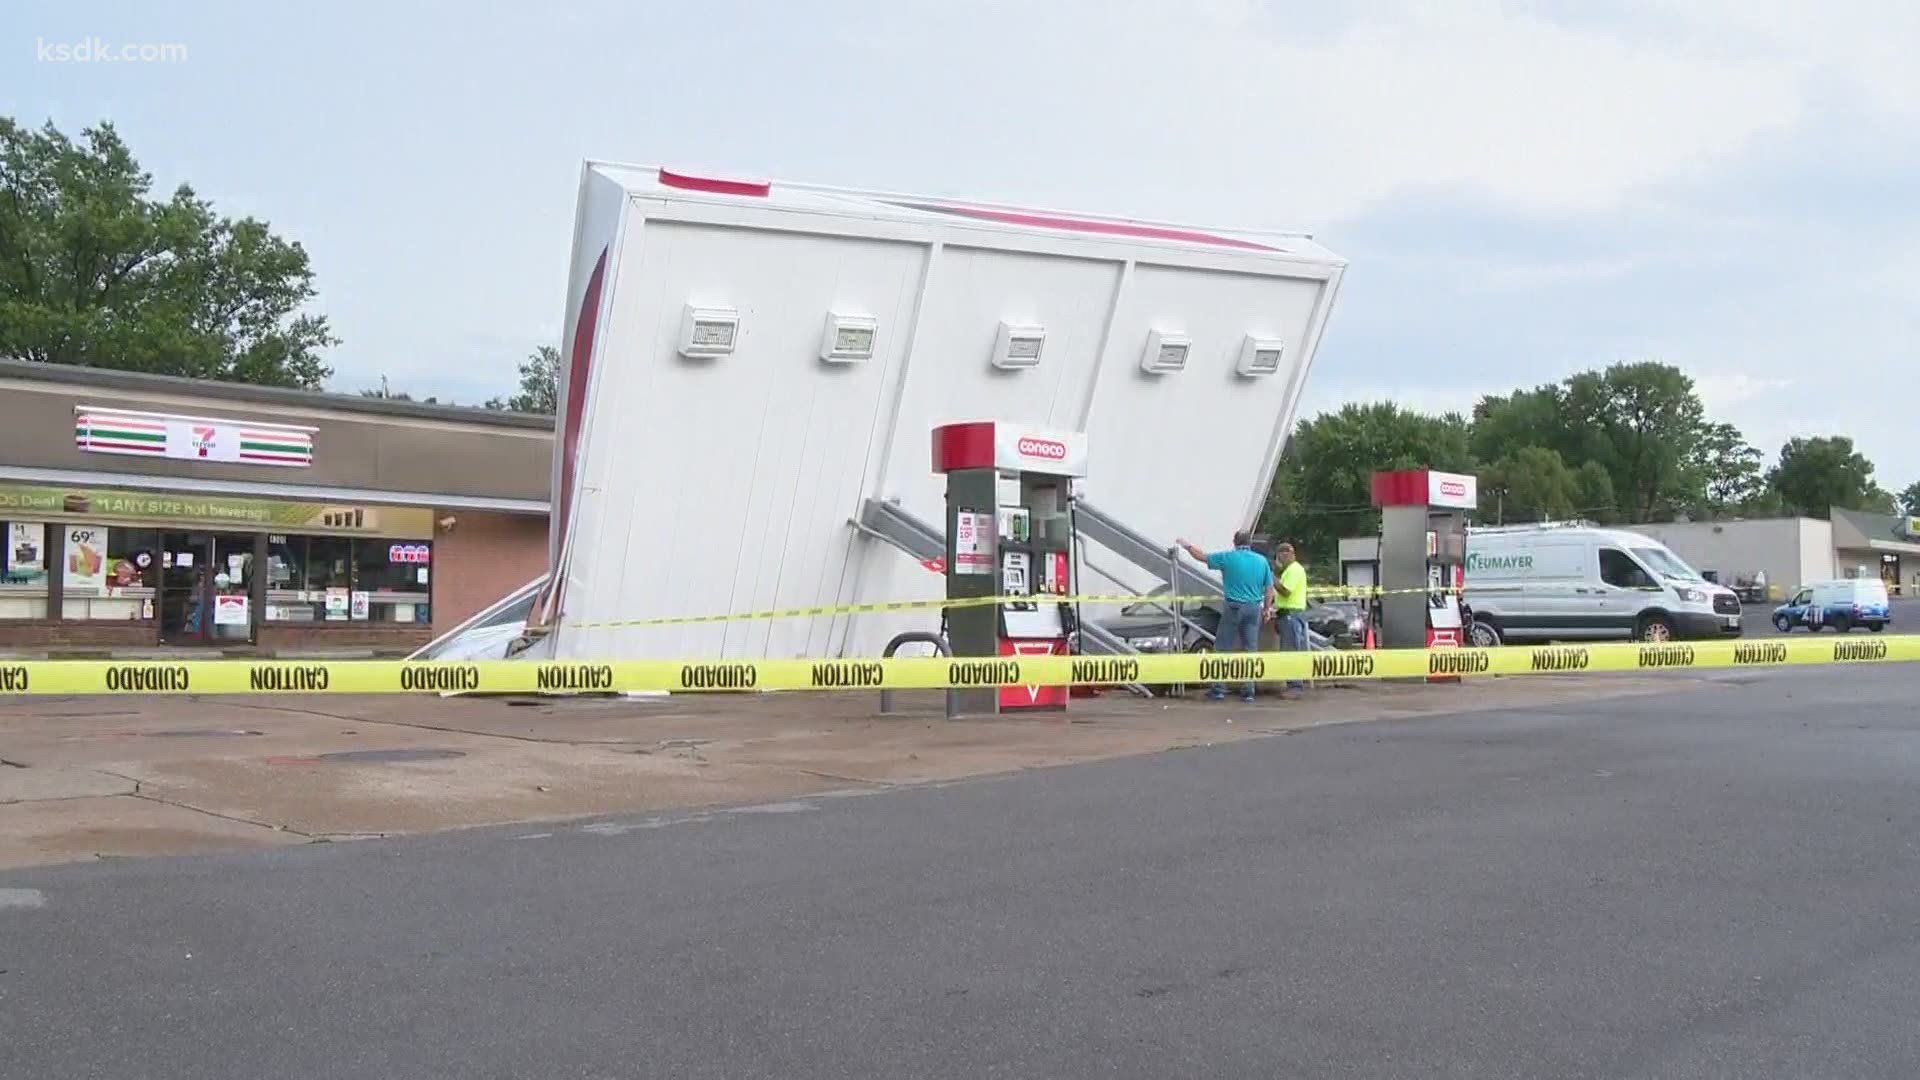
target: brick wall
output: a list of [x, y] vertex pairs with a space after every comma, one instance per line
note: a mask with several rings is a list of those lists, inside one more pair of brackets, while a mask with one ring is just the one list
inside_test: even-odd
[[271, 654], [371, 649], [381, 653], [402, 654], [412, 651], [431, 640], [431, 633], [425, 626], [405, 625], [382, 625], [370, 623], [323, 624], [264, 624], [258, 628], [256, 647], [262, 654]]
[[0, 649], [25, 650], [68, 647], [103, 648], [138, 648], [155, 646], [158, 642], [157, 622], [126, 620], [79, 621], [35, 620], [0, 620]]
[[454, 518], [452, 528], [437, 528], [434, 539], [432, 628], [435, 635], [446, 632], [547, 570], [548, 518], [462, 510], [437, 512], [437, 519]]

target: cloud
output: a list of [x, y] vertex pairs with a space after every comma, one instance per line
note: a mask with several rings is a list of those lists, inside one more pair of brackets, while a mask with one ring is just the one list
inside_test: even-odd
[[1712, 413], [1733, 409], [1766, 395], [1795, 386], [1798, 380], [1791, 378], [1777, 378], [1757, 377], [1743, 373], [1703, 374], [1693, 371], [1692, 376], [1698, 394], [1704, 406]]

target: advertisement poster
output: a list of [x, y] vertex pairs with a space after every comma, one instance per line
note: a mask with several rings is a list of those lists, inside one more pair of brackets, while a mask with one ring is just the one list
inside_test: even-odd
[[344, 621], [348, 619], [351, 600], [350, 591], [344, 588], [330, 588], [325, 591], [325, 608], [327, 621]]
[[954, 573], [969, 575], [992, 574], [992, 567], [990, 551], [994, 515], [963, 509], [957, 512], [954, 543], [955, 559]]
[[219, 595], [214, 598], [214, 623], [218, 626], [250, 626], [249, 596], [242, 594], [237, 595]]
[[44, 524], [28, 522], [11, 522], [8, 527], [5, 557], [5, 569], [9, 577], [21, 580], [30, 580], [44, 575]]
[[370, 593], [363, 591], [353, 591], [351, 595], [351, 618], [355, 621], [364, 621], [368, 619], [370, 614]]
[[104, 594], [107, 580], [107, 565], [108, 531], [105, 527], [87, 526], [68, 526], [66, 536], [66, 558], [63, 579], [65, 589], [70, 595]]
[[79, 487], [63, 488], [0, 484], [0, 518], [29, 517], [54, 520], [91, 521], [106, 519], [131, 523], [204, 524], [214, 528], [234, 530], [256, 529], [270, 532], [311, 531], [422, 539], [433, 536], [434, 511], [420, 507], [382, 507], [277, 501], [223, 496], [145, 494]]

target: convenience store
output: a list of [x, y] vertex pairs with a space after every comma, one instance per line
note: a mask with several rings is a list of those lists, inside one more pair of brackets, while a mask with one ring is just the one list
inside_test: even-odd
[[7, 544], [0, 566], [0, 648], [200, 646], [279, 652], [363, 649], [400, 654], [424, 642], [545, 569], [551, 420], [501, 412], [0, 360], [0, 532]]

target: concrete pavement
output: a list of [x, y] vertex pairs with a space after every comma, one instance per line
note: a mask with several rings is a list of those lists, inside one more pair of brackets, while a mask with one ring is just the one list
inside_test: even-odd
[[625, 700], [491, 700], [406, 697], [14, 698], [0, 705], [0, 866], [107, 857], [274, 847], [500, 823], [779, 799], [831, 790], [884, 788], [1243, 739], [1304, 727], [1465, 707], [1500, 707], [1656, 689], [1659, 679], [1608, 677], [1502, 680], [1438, 687], [1370, 684], [1319, 689], [1308, 703], [1215, 704], [1188, 699], [1140, 701], [1121, 694], [1077, 700], [1068, 715], [949, 722], [939, 718], [939, 696], [903, 697], [901, 716], [878, 717], [874, 694], [802, 694]]
[[1296, 735], [843, 798], [795, 798], [736, 809], [494, 829], [206, 858], [137, 860], [0, 872], [0, 1036], [10, 1076], [532, 1077], [1173, 1076], [1904, 1078], [1920, 1074], [1920, 725], [1912, 670], [1879, 667], [1676, 681], [1657, 694], [1320, 727]]

